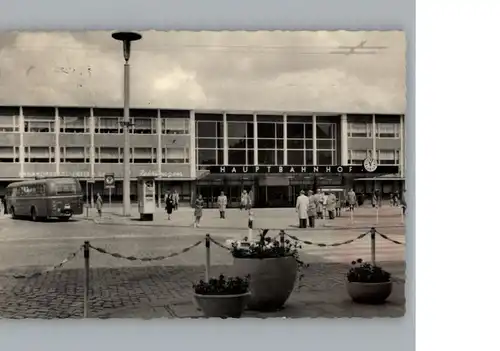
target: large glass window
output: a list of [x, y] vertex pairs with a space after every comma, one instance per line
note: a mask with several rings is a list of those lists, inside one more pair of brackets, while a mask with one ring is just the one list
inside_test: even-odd
[[224, 163], [223, 156], [223, 122], [212, 120], [200, 120], [196, 122], [196, 144], [197, 162], [198, 166], [222, 165]]
[[3, 107], [1, 108], [0, 109], [0, 132], [15, 132], [19, 130], [17, 124], [19, 112], [19, 108], [17, 107]]
[[244, 120], [240, 121], [233, 120], [227, 122], [228, 143], [228, 164], [233, 165], [253, 165], [253, 152], [254, 144], [253, 135], [254, 137], [253, 128], [253, 123]]
[[336, 123], [318, 123], [316, 126], [316, 152], [317, 154], [316, 161], [318, 165], [334, 165], [337, 163], [336, 156]]
[[290, 118], [292, 122], [287, 123], [287, 163], [290, 165], [313, 165], [313, 129], [312, 118], [310, 122], [301, 122], [297, 119], [295, 120]]

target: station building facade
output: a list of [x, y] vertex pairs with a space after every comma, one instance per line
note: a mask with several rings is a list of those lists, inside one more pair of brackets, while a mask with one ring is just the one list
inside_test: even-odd
[[[404, 115], [314, 113], [233, 111], [208, 111], [153, 109], [130, 109], [132, 126], [130, 138], [131, 194], [133, 201], [136, 194], [136, 177], [151, 175], [157, 177], [157, 194], [162, 194], [168, 189], [175, 189], [179, 192], [181, 201], [189, 202], [195, 194], [202, 194], [209, 206], [213, 206], [220, 191], [225, 191], [231, 206], [238, 205], [242, 189], [252, 190], [256, 206], [292, 206], [299, 190], [323, 187], [354, 187], [355, 191], [369, 194], [375, 189], [380, 189], [385, 195], [403, 188], [405, 163], [404, 140]], [[27, 106], [0, 106], [0, 195], [10, 182], [42, 176], [68, 175], [80, 178], [88, 196], [92, 198], [96, 193], [107, 194], [104, 190], [104, 174], [115, 174], [116, 183], [111, 197], [121, 201], [123, 172], [123, 127], [121, 123], [124, 110], [117, 108]], [[326, 167], [340, 165], [361, 165], [365, 157], [373, 157], [381, 165], [397, 166], [398, 173], [381, 177], [362, 177], [324, 172], [308, 172], [310, 166]], [[301, 172], [255, 172], [255, 167], [273, 169], [288, 166], [305, 170]]]

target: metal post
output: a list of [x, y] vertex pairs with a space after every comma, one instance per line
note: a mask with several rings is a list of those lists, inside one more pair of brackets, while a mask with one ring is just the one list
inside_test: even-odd
[[371, 239], [371, 257], [372, 265], [376, 266], [376, 252], [375, 254], [376, 246], [375, 239], [376, 233], [376, 229], [372, 227], [370, 231]]
[[89, 296], [90, 274], [90, 265], [89, 261], [90, 257], [90, 250], [89, 245], [90, 247], [89, 241], [85, 241], [84, 244], [84, 318], [88, 318], [88, 300]]
[[130, 67], [127, 59], [124, 64], [124, 116], [123, 120], [124, 130], [124, 144], [123, 175], [123, 215], [127, 217], [130, 216], [130, 206], [131, 208], [130, 199], [130, 146], [129, 125], [130, 121], [129, 116], [130, 94]]
[[108, 198], [109, 206], [111, 209], [111, 188], [108, 188]]
[[206, 264], [205, 281], [208, 282], [210, 278], [210, 238], [210, 234], [206, 234], [205, 244], [206, 248]]

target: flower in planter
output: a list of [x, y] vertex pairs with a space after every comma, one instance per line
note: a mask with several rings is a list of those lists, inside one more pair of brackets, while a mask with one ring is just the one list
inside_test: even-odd
[[[302, 247], [299, 242], [286, 239], [282, 247], [279, 236], [272, 238], [267, 236], [269, 230], [266, 229], [260, 232], [257, 241], [248, 243], [246, 241], [246, 237], [244, 241], [236, 241], [231, 243], [231, 252], [234, 258], [264, 259], [269, 258], [294, 257], [300, 270], [309, 266], [300, 260], [299, 251]], [[303, 274], [299, 273], [299, 281], [303, 278]], [[246, 242], [246, 246], [242, 244]]]
[[247, 293], [249, 289], [249, 276], [243, 278], [239, 277], [225, 277], [224, 275], [220, 275], [218, 279], [212, 278], [207, 282], [201, 280], [196, 284], [192, 285], [196, 294], [203, 295], [235, 295]]
[[348, 282], [371, 283], [383, 283], [391, 281], [391, 274], [380, 267], [371, 264], [363, 261], [362, 259], [358, 259], [355, 261], [350, 262], [352, 266], [349, 270], [346, 275]]

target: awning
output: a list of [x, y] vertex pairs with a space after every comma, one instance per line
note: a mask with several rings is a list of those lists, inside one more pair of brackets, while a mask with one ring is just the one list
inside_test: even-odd
[[386, 175], [382, 175], [374, 177], [360, 178], [353, 179], [356, 181], [375, 181], [379, 180], [398, 181], [404, 181], [405, 179], [404, 177], [400, 177], [399, 175], [392, 174], [388, 174]]

